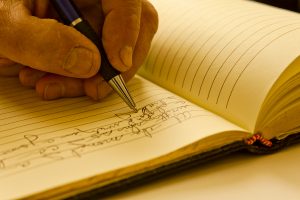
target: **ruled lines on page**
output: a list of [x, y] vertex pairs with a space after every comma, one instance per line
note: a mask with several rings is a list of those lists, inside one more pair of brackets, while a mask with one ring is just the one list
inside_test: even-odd
[[[266, 49], [274, 47], [278, 48], [277, 42], [286, 37], [300, 30], [300, 19], [298, 14], [291, 13], [278, 10], [252, 2], [241, 0], [228, 1], [224, 0], [208, 1], [210, 0], [197, 1], [193, 0], [181, 1], [166, 0], [166, 4], [174, 6], [161, 6], [157, 2], [157, 7], [161, 14], [160, 23], [160, 29], [153, 42], [153, 46], [143, 69], [140, 70], [140, 74], [201, 105], [210, 108], [219, 113], [229, 113], [235, 109], [237, 99], [249, 98], [240, 93], [241, 80], [245, 80], [258, 87], [259, 81], [256, 84], [251, 73], [266, 73], [267, 70], [260, 70], [254, 64], [258, 58], [265, 53]], [[256, 113], [250, 114], [252, 123], [255, 118], [265, 91], [261, 91], [254, 103]], [[273, 57], [272, 60], [266, 57], [266, 63], [265, 69], [272, 70], [272, 65], [279, 63]], [[267, 89], [271, 83], [265, 86]], [[153, 1], [155, 6], [156, 1]]]
[[[137, 113], [130, 111], [118, 97], [114, 95], [101, 103], [94, 102], [87, 97], [67, 99], [62, 99], [54, 101], [42, 101], [35, 95], [33, 90], [26, 89], [15, 83], [15, 79], [8, 79], [0, 80], [0, 177], [5, 177], [18, 174], [27, 170], [74, 158], [80, 159], [91, 153], [99, 152], [100, 157], [102, 151], [108, 148], [113, 148], [122, 150], [122, 145], [146, 138], [150, 140], [154, 137], [160, 137], [158, 133], [162, 132], [170, 128], [191, 120], [198, 120], [202, 118], [207, 122], [217, 117], [212, 114], [192, 104], [157, 87], [152, 84], [141, 82], [139, 78], [135, 78], [129, 85], [131, 91], [139, 106]], [[204, 126], [199, 129], [195, 127], [198, 133], [190, 135], [193, 137], [198, 134], [201, 139], [201, 130]], [[206, 127], [208, 130], [212, 127]], [[180, 131], [182, 135], [184, 131]]]

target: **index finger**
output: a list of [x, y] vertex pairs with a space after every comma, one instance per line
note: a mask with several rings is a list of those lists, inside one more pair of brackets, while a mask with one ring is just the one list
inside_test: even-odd
[[132, 65], [132, 57], [139, 34], [140, 30], [140, 21], [141, 15], [142, 5], [140, 0], [102, 0], [102, 6], [105, 18], [103, 26], [102, 35], [102, 41], [107, 54], [109, 60], [114, 67], [121, 71], [125, 71], [129, 69]]

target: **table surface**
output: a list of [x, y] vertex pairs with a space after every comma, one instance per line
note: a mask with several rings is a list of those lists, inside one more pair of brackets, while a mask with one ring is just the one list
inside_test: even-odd
[[111, 197], [108, 199], [128, 199], [132, 200], [163, 199], [195, 199], [216, 200], [233, 199], [254, 200], [265, 199], [280, 200], [284, 199], [289, 200], [300, 200], [300, 144], [286, 148], [272, 155], [253, 155], [238, 153], [230, 156], [178, 174], [143, 186], [138, 187]]

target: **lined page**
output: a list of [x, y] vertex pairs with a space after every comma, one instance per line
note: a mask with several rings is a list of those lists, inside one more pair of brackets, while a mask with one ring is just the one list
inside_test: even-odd
[[139, 73], [143, 76], [185, 97], [200, 105], [224, 116], [228, 119], [253, 132], [255, 125], [263, 101], [275, 81], [285, 69], [300, 53], [300, 18], [298, 14], [250, 1], [242, 0], [184, 0], [153, 0], [160, 17], [160, 26], [147, 60]]
[[77, 180], [151, 159], [170, 152], [205, 137], [224, 131], [241, 129], [225, 120], [178, 97], [156, 86], [140, 77], [136, 77], [129, 84], [129, 88], [138, 106], [138, 113], [133, 113], [119, 97], [114, 94], [100, 102], [95, 102], [86, 97], [55, 100], [57, 101], [43, 101], [37, 97], [34, 91], [20, 86], [16, 79], [0, 78], [0, 199], [12, 199], [26, 195], [32, 194]]

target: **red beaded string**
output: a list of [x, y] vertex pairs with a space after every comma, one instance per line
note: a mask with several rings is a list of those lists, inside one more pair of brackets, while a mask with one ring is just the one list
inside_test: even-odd
[[253, 136], [249, 138], [245, 141], [247, 145], [251, 145], [255, 142], [258, 141], [265, 146], [270, 147], [272, 146], [272, 142], [271, 141], [266, 139], [262, 136], [260, 135], [262, 134], [254, 134]]

